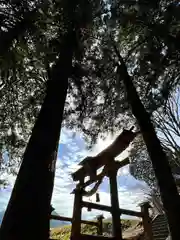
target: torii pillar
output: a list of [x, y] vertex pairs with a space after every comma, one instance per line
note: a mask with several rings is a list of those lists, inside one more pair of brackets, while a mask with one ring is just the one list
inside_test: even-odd
[[118, 169], [116, 168], [114, 158], [112, 161], [111, 169], [109, 169], [108, 176], [109, 177], [110, 191], [111, 204], [112, 212], [111, 211], [112, 216], [112, 220], [113, 234], [113, 238], [114, 236], [116, 240], [122, 240], [122, 234], [121, 221], [120, 217], [121, 215], [119, 205], [118, 191], [117, 182], [117, 173]]
[[74, 197], [74, 203], [73, 216], [72, 221], [71, 238], [69, 239], [74, 240], [80, 238], [81, 230], [81, 222], [82, 206], [82, 194], [81, 190], [76, 188], [74, 194], [75, 192]]

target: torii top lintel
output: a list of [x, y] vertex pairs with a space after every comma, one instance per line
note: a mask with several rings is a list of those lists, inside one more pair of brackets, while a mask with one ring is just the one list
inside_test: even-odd
[[129, 130], [124, 129], [111, 145], [109, 146], [94, 157], [87, 157], [78, 164], [82, 166], [79, 170], [78, 170], [72, 174], [73, 180], [76, 181], [80, 180], [83, 176], [84, 177], [88, 176], [88, 172], [86, 171], [86, 167], [87, 165], [93, 169], [95, 171], [106, 164], [108, 160], [114, 159], [116, 157], [125, 150], [134, 139], [139, 133], [140, 132], [133, 132], [131, 127], [131, 129]]

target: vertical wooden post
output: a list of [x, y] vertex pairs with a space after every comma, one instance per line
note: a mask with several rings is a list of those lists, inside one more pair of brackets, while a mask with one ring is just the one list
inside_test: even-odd
[[103, 215], [99, 215], [98, 217], [97, 215], [97, 224], [98, 222], [97, 233], [99, 235], [103, 235], [103, 219], [104, 219]]
[[76, 188], [75, 191], [74, 201], [74, 205], [72, 221], [71, 236], [71, 240], [78, 239], [79, 235], [80, 237], [81, 229], [81, 221], [82, 205], [82, 195], [81, 190], [80, 190]]
[[113, 233], [113, 237], [118, 240], [122, 240], [121, 219], [120, 221], [120, 217], [119, 202], [118, 196], [117, 179], [117, 169], [115, 168], [114, 159], [111, 164], [112, 169], [110, 171], [109, 169], [108, 177], [109, 175], [110, 189], [111, 200], [112, 212], [112, 217]]
[[149, 207], [150, 207], [148, 202], [147, 202], [141, 205], [141, 211], [143, 214], [143, 224], [145, 236], [145, 239], [149, 240], [153, 240], [153, 238], [152, 225], [151, 220], [149, 216]]

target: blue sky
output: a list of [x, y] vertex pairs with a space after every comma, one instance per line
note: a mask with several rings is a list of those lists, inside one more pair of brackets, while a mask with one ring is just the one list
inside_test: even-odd
[[[53, 193], [52, 204], [58, 214], [65, 216], [72, 217], [73, 201], [73, 197], [70, 193], [76, 185], [72, 182], [71, 173], [78, 169], [78, 164], [84, 157], [96, 155], [98, 153], [106, 147], [114, 140], [116, 136], [107, 136], [106, 140], [99, 139], [96, 144], [91, 151], [86, 151], [86, 145], [81, 135], [77, 133], [74, 137], [73, 132], [69, 130], [63, 128], [61, 132], [61, 137], [59, 146], [58, 157], [56, 167], [56, 173], [54, 189]], [[147, 189], [145, 184], [136, 180], [130, 175], [128, 169], [128, 165], [118, 172], [118, 181], [119, 199], [120, 207], [135, 210], [139, 210], [138, 204], [145, 198], [144, 193]], [[6, 189], [0, 191], [0, 212], [5, 210], [8, 200], [10, 196], [12, 187], [14, 182], [14, 178], [10, 176], [10, 186]], [[106, 178], [101, 185], [99, 190], [100, 196], [100, 203], [103, 204], [110, 205], [110, 201], [108, 181]], [[94, 217], [98, 214], [101, 212], [97, 211], [87, 212], [87, 210], [83, 208], [83, 218], [88, 219]], [[90, 198], [86, 198], [85, 200], [95, 202], [95, 195]], [[118, 159], [124, 158], [128, 154], [125, 151]], [[105, 217], [111, 216], [103, 212]]]

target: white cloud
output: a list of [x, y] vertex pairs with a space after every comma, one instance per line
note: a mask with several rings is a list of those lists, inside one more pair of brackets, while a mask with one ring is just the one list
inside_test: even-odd
[[10, 197], [11, 191], [7, 190], [1, 190], [0, 193], [0, 212], [4, 211], [6, 207]]

